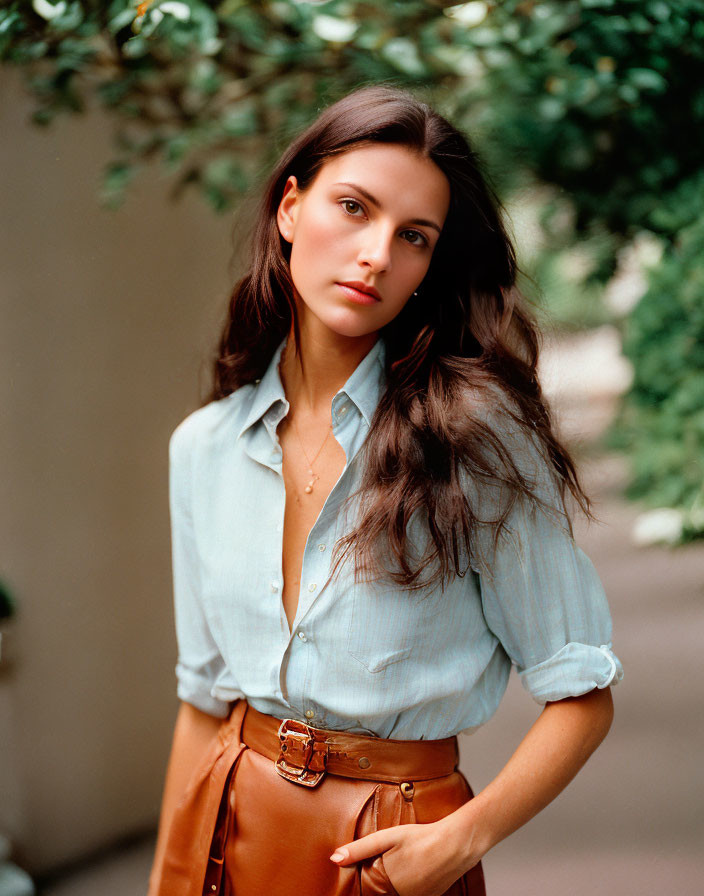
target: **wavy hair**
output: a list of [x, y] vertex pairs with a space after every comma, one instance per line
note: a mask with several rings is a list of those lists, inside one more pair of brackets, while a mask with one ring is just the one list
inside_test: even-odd
[[[425, 588], [453, 574], [465, 575], [461, 558], [474, 556], [472, 548], [480, 526], [490, 522], [494, 548], [518, 500], [548, 506], [507, 440], [493, 423], [497, 411], [540, 450], [571, 535], [572, 528], [565, 502], [569, 492], [589, 518], [593, 515], [568, 450], [557, 437], [537, 376], [540, 333], [515, 282], [518, 270], [514, 248], [501, 219], [502, 205], [480, 171], [479, 159], [464, 135], [433, 109], [402, 89], [379, 85], [360, 88], [330, 106], [286, 149], [267, 181], [252, 228], [249, 271], [234, 285], [213, 368], [213, 387], [203, 404], [219, 399], [262, 376], [281, 340], [292, 331], [300, 354], [300, 336], [289, 263], [290, 245], [280, 236], [275, 215], [288, 177], [294, 174], [303, 192], [329, 158], [371, 142], [403, 145], [430, 159], [445, 173], [451, 188], [450, 208], [424, 280], [399, 314], [379, 331], [386, 345], [386, 385], [365, 440], [360, 487], [352, 497], [360, 496], [363, 512], [356, 527], [336, 541], [333, 573], [352, 550], [356, 569], [389, 576], [394, 583], [410, 590]], [[477, 494], [498, 485], [503, 498], [498, 514], [490, 521], [482, 519]], [[407, 530], [414, 515], [423, 521], [429, 547], [414, 564], [409, 555], [414, 547]], [[430, 566], [433, 574], [423, 581], [420, 575]], [[385, 553], [393, 558], [390, 567], [382, 559]]]

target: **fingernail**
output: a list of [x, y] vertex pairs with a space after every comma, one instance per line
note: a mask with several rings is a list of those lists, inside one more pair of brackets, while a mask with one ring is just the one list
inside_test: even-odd
[[341, 850], [337, 850], [337, 851], [333, 853], [330, 857], [331, 860], [336, 861], [340, 861], [344, 860], [348, 857], [346, 852]]

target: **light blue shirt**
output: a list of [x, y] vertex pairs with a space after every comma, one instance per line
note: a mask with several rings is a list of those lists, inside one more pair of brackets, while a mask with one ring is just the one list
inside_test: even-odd
[[290, 408], [277, 369], [285, 340], [281, 341], [262, 379], [194, 411], [176, 427], [169, 442], [173, 580], [178, 656], [176, 669], [179, 698], [217, 717], [227, 716], [230, 701], [245, 697], [256, 709], [280, 718], [295, 718], [318, 727], [372, 734], [385, 738], [432, 739], [475, 730], [495, 714], [514, 664], [528, 692], [541, 704], [616, 684], [623, 676], [622, 665], [611, 649], [611, 619], [606, 596], [592, 562], [574, 542], [565, 523], [520, 501], [509, 519], [514, 537], [501, 540], [489, 570], [478, 561], [465, 576], [454, 576], [449, 586], [412, 593], [387, 583], [354, 582], [351, 563], [344, 564], [340, 577], [327, 584], [332, 547], [349, 522], [340, 505], [360, 484], [361, 449], [384, 386], [385, 343], [379, 338], [332, 400], [332, 432], [346, 454], [346, 465], [307, 538], [303, 558], [299, 600], [291, 633], [282, 603], [282, 540], [285, 498], [281, 451], [275, 429]]

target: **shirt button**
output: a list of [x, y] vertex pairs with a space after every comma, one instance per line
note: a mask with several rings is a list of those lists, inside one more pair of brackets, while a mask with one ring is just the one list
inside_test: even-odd
[[271, 585], [271, 591], [273, 592], [277, 592], [279, 589], [279, 587], [277, 583], [276, 582], [272, 582]]
[[298, 634], [299, 639], [303, 641], [306, 641], [307, 639], [305, 632], [301, 631], [299, 631]]
[[314, 710], [310, 709], [305, 712], [306, 717], [310, 719], [312, 719], [315, 715], [315, 714]]
[[309, 585], [309, 591], [312, 592], [316, 590], [317, 585], [316, 583], [312, 583], [310, 584]]
[[337, 417], [341, 417], [346, 414], [348, 410], [348, 405], [343, 405], [338, 412]]
[[318, 548], [320, 552], [321, 552], [325, 551], [326, 547], [326, 545], [324, 544], [319, 544]]

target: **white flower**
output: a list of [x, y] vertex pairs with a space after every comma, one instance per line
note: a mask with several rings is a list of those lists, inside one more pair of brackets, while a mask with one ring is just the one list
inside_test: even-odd
[[659, 543], [676, 544], [681, 538], [685, 521], [685, 515], [683, 511], [672, 508], [660, 508], [642, 513], [636, 519], [632, 532], [632, 539], [635, 544], [642, 546]]
[[488, 12], [488, 8], [487, 3], [480, 0], [473, 0], [473, 2], [464, 3], [446, 8], [443, 13], [463, 24], [471, 27], [480, 24], [484, 19]]
[[169, 0], [169, 2], [164, 2], [159, 5], [158, 9], [163, 13], [170, 14], [181, 21], [187, 21], [190, 19], [191, 11], [189, 6], [182, 2], [172, 2]]
[[313, 30], [317, 36], [326, 41], [343, 43], [350, 40], [354, 35], [358, 27], [356, 23], [339, 19], [331, 16], [321, 14], [315, 16], [312, 23]]
[[201, 47], [202, 52], [207, 55], [213, 55], [219, 52], [224, 42], [218, 38], [211, 37], [205, 40]]
[[64, 14], [68, 5], [62, 0], [54, 5], [46, 0], [33, 0], [32, 5], [35, 12], [47, 21], [49, 21]]

